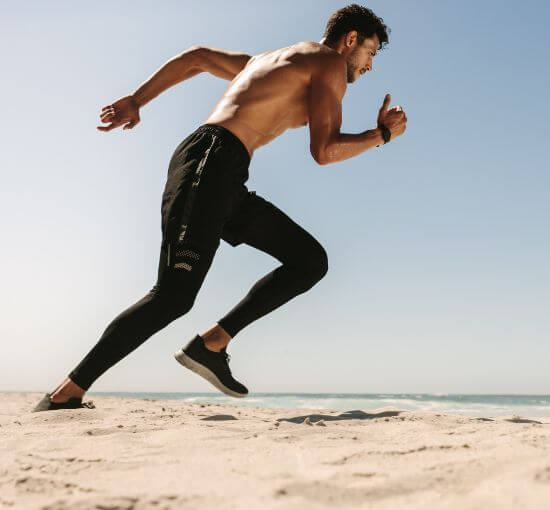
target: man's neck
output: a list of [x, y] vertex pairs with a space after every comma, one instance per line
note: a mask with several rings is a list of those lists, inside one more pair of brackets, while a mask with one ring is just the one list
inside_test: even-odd
[[338, 49], [333, 44], [329, 44], [326, 40], [326, 38], [322, 38], [319, 42], [319, 44], [322, 44], [336, 51], [338, 51]]

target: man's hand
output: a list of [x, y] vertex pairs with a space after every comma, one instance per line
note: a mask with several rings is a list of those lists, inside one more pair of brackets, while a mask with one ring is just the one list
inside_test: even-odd
[[101, 121], [104, 123], [111, 123], [106, 126], [97, 126], [97, 129], [101, 131], [109, 131], [124, 124], [123, 129], [131, 129], [140, 121], [139, 112], [139, 107], [132, 95], [126, 96], [109, 105], [103, 107], [100, 114]]
[[407, 117], [400, 106], [396, 106], [390, 109], [388, 109], [391, 99], [390, 94], [386, 94], [382, 106], [379, 111], [377, 122], [377, 125], [383, 124], [390, 130], [392, 139], [403, 134], [406, 128]]

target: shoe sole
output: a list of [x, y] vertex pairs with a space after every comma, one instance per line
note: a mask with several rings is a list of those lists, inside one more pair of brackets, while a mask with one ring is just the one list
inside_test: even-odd
[[237, 398], [243, 398], [249, 395], [236, 392], [225, 386], [211, 370], [189, 357], [182, 349], [174, 354], [175, 359], [182, 365], [202, 377], [209, 382], [219, 390], [225, 394]]

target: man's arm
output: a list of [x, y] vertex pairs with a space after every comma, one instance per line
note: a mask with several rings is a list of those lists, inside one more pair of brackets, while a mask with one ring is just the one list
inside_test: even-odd
[[233, 80], [242, 70], [253, 56], [245, 53], [235, 52], [208, 47], [200, 46], [197, 51], [201, 69], [208, 72], [213, 75], [227, 80]]
[[[312, 75], [309, 102], [310, 150], [316, 162], [322, 165], [348, 159], [384, 142], [380, 128], [371, 129], [358, 134], [340, 133], [342, 119], [341, 112], [341, 102], [346, 89], [346, 62], [337, 55], [325, 56], [325, 60]], [[392, 139], [402, 134], [406, 126], [406, 117], [402, 109], [398, 106], [388, 110], [390, 96], [387, 95], [379, 112], [378, 125], [382, 122], [390, 130]]]
[[351, 134], [341, 133], [342, 113], [341, 102], [346, 90], [346, 61], [339, 56], [332, 55], [324, 57], [325, 61], [317, 67], [312, 76], [309, 100], [310, 151], [317, 164], [323, 165], [347, 159], [357, 155], [377, 145], [384, 143], [380, 128], [368, 130], [359, 134]]
[[109, 126], [97, 126], [100, 131], [108, 131], [125, 123], [123, 129], [131, 129], [140, 121], [139, 114], [139, 109], [165, 90], [185, 80], [205, 71], [219, 77], [231, 80], [242, 70], [251, 57], [247, 54], [227, 51], [195, 45], [168, 61], [142, 84], [133, 94], [124, 97], [109, 105], [103, 107], [100, 115], [102, 122], [111, 122]]
[[200, 46], [193, 46], [169, 60], [151, 76], [131, 95], [135, 101], [137, 106], [141, 107], [167, 89], [177, 84], [202, 72], [199, 55], [200, 50]]
[[140, 108], [163, 91], [172, 86], [205, 71], [222, 78], [232, 80], [244, 67], [252, 56], [242, 53], [226, 51], [219, 49], [195, 45], [179, 55], [170, 60], [163, 66], [132, 94]]
[[124, 124], [123, 129], [130, 129], [140, 122], [139, 109], [169, 87], [202, 72], [198, 55], [199, 46], [193, 46], [167, 62], [140, 86], [133, 94], [125, 96], [110, 104], [103, 107], [100, 114], [101, 122], [110, 124], [106, 126], [97, 126], [98, 130], [107, 132]]

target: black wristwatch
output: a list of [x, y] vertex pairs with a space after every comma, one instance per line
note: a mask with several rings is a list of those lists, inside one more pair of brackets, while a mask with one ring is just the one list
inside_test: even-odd
[[385, 144], [390, 141], [391, 137], [391, 131], [385, 125], [381, 123], [378, 127], [381, 129], [382, 138], [383, 138]]

